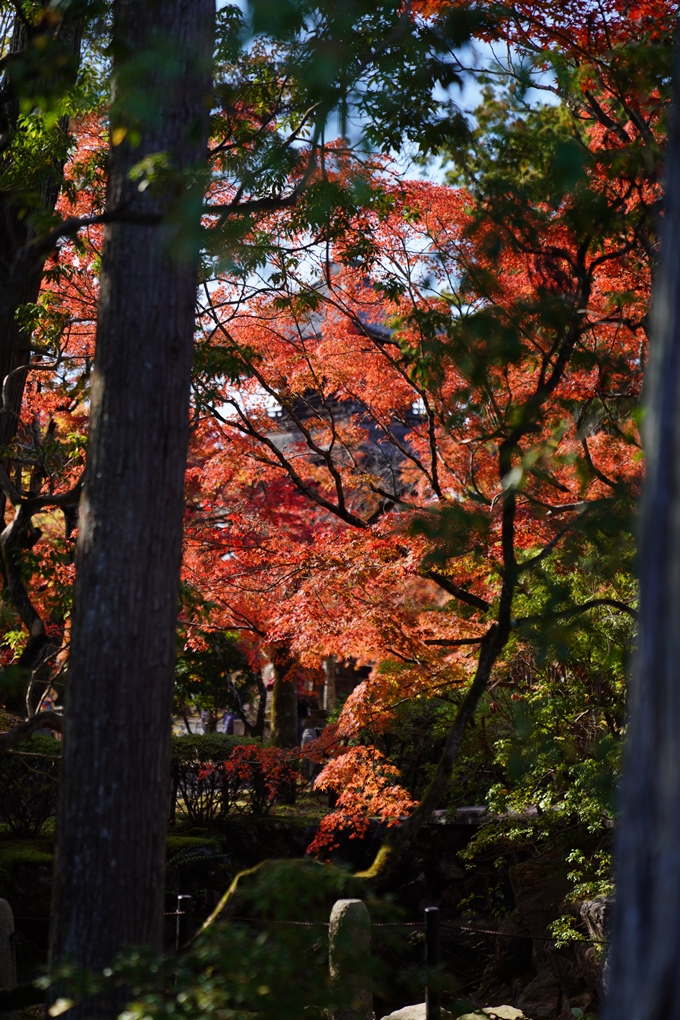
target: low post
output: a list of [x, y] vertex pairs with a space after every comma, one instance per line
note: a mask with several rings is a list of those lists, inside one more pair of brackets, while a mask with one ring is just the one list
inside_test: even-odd
[[324, 671], [325, 675], [323, 691], [322, 708], [329, 713], [335, 709], [336, 693], [335, 670], [336, 658], [333, 654], [324, 659]]
[[440, 958], [440, 918], [439, 909], [435, 907], [427, 907], [425, 913], [426, 965], [426, 1020], [440, 1020], [441, 1011], [440, 994], [438, 985]]
[[188, 943], [194, 934], [193, 905], [193, 898], [189, 895], [178, 895], [177, 900], [176, 931], [176, 948], [178, 951]]
[[330, 975], [336, 1003], [333, 1015], [334, 1020], [373, 1020], [373, 1003], [370, 959], [371, 941], [371, 921], [365, 903], [358, 899], [340, 899], [334, 905], [330, 916], [329, 935], [329, 961]]
[[0, 899], [0, 988], [11, 989], [17, 985], [16, 961], [14, 939], [14, 922], [13, 913], [10, 905], [5, 899]]

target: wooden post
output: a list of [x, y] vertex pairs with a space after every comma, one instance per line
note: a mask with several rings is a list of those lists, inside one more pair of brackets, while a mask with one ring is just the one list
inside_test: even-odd
[[440, 913], [437, 907], [427, 907], [425, 913], [426, 963], [426, 1020], [440, 1020], [441, 1009], [440, 998], [440, 993], [438, 985], [438, 970], [440, 963]]
[[0, 899], [0, 988], [11, 989], [15, 987], [17, 983], [16, 962], [14, 940], [14, 922], [13, 913], [10, 905], [5, 899]]
[[193, 900], [191, 895], [178, 895], [177, 900], [176, 931], [176, 948], [178, 951], [184, 947], [192, 937], [194, 933], [193, 906]]
[[332, 1020], [372, 1020], [373, 1012], [372, 982], [370, 969], [371, 923], [369, 914], [364, 902], [358, 899], [340, 899], [334, 905], [330, 916], [329, 935], [329, 962], [330, 974], [336, 1001]]
[[336, 694], [335, 679], [335, 671], [336, 657], [330, 654], [324, 661], [324, 666], [325, 678], [323, 692], [323, 709], [327, 712], [331, 712], [335, 707]]

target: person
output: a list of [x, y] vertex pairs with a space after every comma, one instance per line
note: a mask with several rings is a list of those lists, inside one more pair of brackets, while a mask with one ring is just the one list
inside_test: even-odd
[[311, 715], [311, 706], [309, 700], [303, 696], [302, 698], [298, 698], [297, 713], [297, 740], [298, 746], [301, 746], [303, 729], [303, 721]]
[[[301, 741], [301, 748], [304, 749], [312, 740], [316, 739], [317, 735], [316, 729], [308, 726], [303, 731]], [[314, 762], [308, 757], [303, 764], [303, 768], [308, 780], [311, 780], [315, 774], [316, 766]]]
[[235, 717], [234, 712], [228, 711], [224, 714], [223, 721], [223, 733], [225, 734], [234, 735], [234, 727]]

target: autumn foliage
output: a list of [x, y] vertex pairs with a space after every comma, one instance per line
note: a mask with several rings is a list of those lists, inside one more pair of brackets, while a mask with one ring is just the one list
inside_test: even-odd
[[239, 810], [244, 800], [251, 814], [260, 815], [265, 814], [276, 800], [291, 784], [297, 781], [299, 774], [297, 755], [276, 748], [245, 745], [235, 747], [225, 761], [218, 764], [204, 763], [198, 773], [198, 781], [203, 782], [207, 779], [216, 777], [220, 788], [222, 808], [222, 813]]
[[[311, 172], [302, 159], [289, 168], [293, 186], [307, 176], [308, 198], [278, 210], [257, 212], [223, 263], [206, 255], [199, 292], [180, 622], [188, 645], [200, 646], [199, 631], [235, 632], [253, 667], [260, 669], [273, 642], [284, 643], [301, 667], [316, 671], [329, 654], [373, 668], [314, 752], [324, 765], [315, 788], [338, 793], [336, 809], [325, 818], [310, 851], [326, 854], [343, 830], [362, 836], [373, 818], [393, 827], [422, 800], [423, 782], [405, 789], [386, 742], [404, 704], [418, 706], [438, 697], [457, 710], [476, 677], [481, 698], [492, 682], [521, 703], [529, 696], [518, 661], [538, 663], [574, 638], [575, 628], [634, 617], [632, 513], [643, 473], [636, 412], [647, 355], [647, 315], [655, 254], [668, 97], [669, 36], [678, 10], [662, 1], [634, 5], [610, 0], [604, 3], [512, 4], [479, 30], [484, 41], [510, 42], [515, 63], [481, 75], [485, 91], [467, 133], [440, 146], [448, 170], [445, 184], [409, 176], [390, 156], [355, 152], [343, 139], [323, 145], [323, 158]], [[89, 376], [94, 350], [100, 227], [94, 226], [61, 246], [49, 265], [39, 304], [31, 310], [33, 335], [47, 353], [35, 356], [26, 387], [21, 427], [13, 451], [19, 487], [56, 496], [76, 484], [85, 459]], [[76, 519], [52, 509], [26, 551], [25, 587], [55, 649], [67, 644]], [[291, 778], [291, 757], [269, 748], [239, 747], [217, 771], [229, 804], [247, 796], [253, 811], [264, 812]], [[74, 215], [101, 211], [103, 182], [101, 121], [80, 121], [61, 207]], [[217, 207], [239, 194], [229, 175], [229, 144], [247, 150], [260, 130], [263, 107], [246, 100], [221, 110], [214, 119], [214, 176], [207, 199]], [[20, 658], [32, 625], [18, 602], [5, 634], [5, 664]], [[449, 5], [428, 5], [417, 12], [436, 21]], [[526, 97], [531, 84], [549, 94], [547, 105]], [[218, 219], [206, 212], [207, 232]], [[263, 85], [261, 104], [273, 102]]]

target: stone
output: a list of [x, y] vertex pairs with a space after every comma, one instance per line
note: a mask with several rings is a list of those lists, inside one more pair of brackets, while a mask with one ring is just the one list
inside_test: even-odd
[[520, 996], [517, 1005], [527, 1017], [531, 1017], [535, 1020], [548, 1020], [559, 1015], [562, 995], [560, 985], [551, 968], [546, 967], [528, 984]]
[[571, 885], [565, 878], [559, 877], [537, 882], [519, 887], [513, 882], [516, 907], [524, 922], [527, 932], [532, 938], [532, 957], [534, 969], [538, 974], [548, 963], [548, 950], [549, 924], [563, 913], [563, 900]]
[[[508, 1005], [501, 1005], [492, 1007], [484, 1007], [477, 1011], [459, 1016], [456, 1020], [525, 1020], [523, 1012], [519, 1009]], [[426, 1020], [426, 1003], [420, 1003], [406, 1006], [382, 1018], [382, 1020]], [[442, 1008], [441, 1013], [442, 1020], [453, 1020], [453, 1014]]]
[[14, 943], [14, 921], [12, 909], [6, 900], [0, 898], [0, 988], [14, 988], [17, 982], [15, 948]]
[[493, 1020], [522, 1020], [524, 1015], [521, 1009], [508, 1005], [502, 1005], [493, 1007], [483, 1007], [481, 1012]]
[[581, 919], [586, 925], [590, 939], [597, 944], [602, 944], [606, 942], [608, 937], [608, 928], [613, 905], [613, 897], [599, 896], [592, 900], [581, 902], [579, 912]]
[[[426, 1020], [426, 1003], [421, 1003], [408, 1005], [382, 1018], [382, 1020]], [[444, 1009], [441, 1009], [441, 1020], [454, 1020], [453, 1014]], [[482, 1014], [470, 1014], [471, 1017], [474, 1016], [475, 1020], [482, 1020]], [[458, 1020], [463, 1020], [463, 1018], [458, 1018]]]
[[465, 871], [461, 868], [453, 857], [444, 857], [439, 863], [439, 869], [445, 879], [450, 881], [463, 880], [466, 876]]
[[329, 929], [329, 966], [331, 980], [338, 1006], [333, 1011], [334, 1020], [372, 1020], [373, 1010], [372, 980], [370, 967], [371, 953], [371, 922], [365, 903], [359, 899], [343, 899], [336, 901], [331, 911]]

